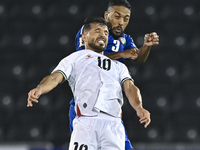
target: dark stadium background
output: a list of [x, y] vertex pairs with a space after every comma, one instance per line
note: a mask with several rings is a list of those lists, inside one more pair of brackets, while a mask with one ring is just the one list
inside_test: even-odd
[[[48, 94], [42, 96], [39, 103], [30, 108], [26, 108], [27, 93], [39, 83], [43, 77], [49, 74], [62, 58], [75, 51], [75, 35], [83, 24], [84, 19], [92, 15], [103, 16], [104, 12], [107, 8], [108, 0], [0, 0], [0, 107], [0, 150], [16, 150], [20, 149], [49, 150], [67, 150], [70, 135], [68, 117], [69, 102], [72, 98], [72, 94], [67, 82], [59, 86]], [[156, 32], [160, 37], [160, 42], [159, 46], [153, 46], [150, 54], [145, 64], [141, 65], [135, 65], [127, 61], [127, 65], [136, 85], [140, 88], [142, 94], [144, 107], [151, 112], [152, 122], [147, 129], [143, 128], [139, 123], [135, 111], [131, 108], [126, 98], [123, 108], [123, 119], [130, 139], [135, 150], [200, 150], [200, 91], [200, 67], [200, 0], [129, 0], [132, 6], [132, 14], [130, 22], [125, 32], [131, 35], [138, 48], [142, 46], [145, 33]]]

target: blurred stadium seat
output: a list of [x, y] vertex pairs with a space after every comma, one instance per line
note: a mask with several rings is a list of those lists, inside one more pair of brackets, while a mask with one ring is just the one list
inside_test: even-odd
[[5, 139], [4, 135], [5, 137], [4, 133], [4, 129], [0, 124], [0, 140], [3, 141], [5, 140], [4, 137]]
[[182, 114], [187, 113], [187, 114], [192, 116], [195, 115], [200, 112], [200, 95], [199, 93], [189, 94], [185, 92], [182, 92], [178, 94], [173, 96], [172, 101], [172, 109], [174, 114]]
[[10, 8], [9, 17], [12, 19], [19, 19], [19, 20], [23, 19], [27, 20], [36, 19], [41, 19], [39, 18], [43, 17], [44, 8], [47, 3], [46, 2], [48, 1], [44, 0], [36, 0], [32, 1], [30, 0], [28, 1], [24, 0], [20, 0], [16, 2], [12, 2]]
[[41, 127], [42, 126], [27, 125], [19, 126], [15, 125], [12, 125], [9, 129], [7, 134], [6, 136], [6, 140], [10, 141], [11, 142], [17, 142], [24, 141], [24, 140], [29, 142], [33, 141], [37, 142], [35, 141], [45, 141], [43, 140], [42, 131], [43, 131]]
[[198, 115], [189, 115], [185, 113], [186, 114], [173, 115], [172, 121], [173, 125], [173, 140], [171, 141], [178, 142], [195, 142], [199, 141], [199, 128]]
[[8, 114], [13, 112], [14, 110], [14, 98], [13, 94], [3, 93], [5, 94], [1, 93], [0, 98], [0, 112], [4, 114]]
[[55, 143], [55, 145], [63, 145], [61, 144], [66, 143], [66, 141], [69, 141], [70, 133], [69, 128], [67, 127], [62, 126], [58, 126], [51, 124], [51, 125], [47, 127], [47, 130], [45, 136], [44, 134], [45, 139], [53, 143]]
[[7, 29], [7, 33], [10, 35], [23, 34], [27, 35], [34, 36], [40, 33], [41, 33], [42, 28], [42, 24], [38, 21], [31, 19], [29, 20], [16, 20], [10, 21], [6, 29]]

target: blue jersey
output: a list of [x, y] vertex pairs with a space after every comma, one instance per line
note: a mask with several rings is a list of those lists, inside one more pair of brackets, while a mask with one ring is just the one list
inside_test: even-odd
[[[123, 35], [118, 39], [114, 39], [112, 35], [110, 34], [109, 34], [107, 47], [105, 51], [104, 50], [104, 54], [108, 54], [122, 51], [127, 50], [133, 48], [138, 48], [135, 45], [135, 44], [130, 36], [131, 35], [124, 34], [123, 32]], [[84, 49], [85, 49], [84, 41], [82, 39], [82, 28], [84, 27], [82, 27], [77, 34], [75, 39], [76, 49], [78, 51]], [[125, 62], [125, 59], [124, 58], [120, 58], [117, 60], [123, 63]]]

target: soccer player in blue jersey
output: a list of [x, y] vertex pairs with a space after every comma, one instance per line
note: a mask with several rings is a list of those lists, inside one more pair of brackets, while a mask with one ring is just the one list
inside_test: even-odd
[[[103, 54], [114, 60], [117, 60], [123, 63], [125, 62], [125, 59], [130, 59], [137, 63], [144, 63], [146, 60], [149, 54], [150, 50], [153, 45], [158, 45], [159, 43], [159, 36], [155, 32], [148, 34], [146, 34], [144, 38], [144, 42], [143, 46], [139, 49], [137, 48], [132, 39], [129, 35], [125, 34], [124, 31], [128, 24], [130, 19], [131, 11], [131, 6], [127, 0], [111, 0], [108, 5], [108, 7], [107, 11], [105, 11], [104, 17], [106, 20], [108, 24], [110, 34], [109, 35], [108, 44], [106, 49]], [[78, 51], [86, 48], [82, 39], [82, 27], [79, 31], [76, 36], [76, 50]], [[72, 123], [76, 115], [74, 108], [74, 98], [70, 103], [69, 117], [70, 121], [70, 129], [72, 132], [73, 128]], [[125, 150], [132, 149], [132, 148], [131, 144], [126, 134]]]

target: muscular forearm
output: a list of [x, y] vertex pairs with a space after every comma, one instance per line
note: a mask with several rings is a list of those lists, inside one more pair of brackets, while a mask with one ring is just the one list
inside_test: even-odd
[[127, 94], [127, 97], [131, 106], [137, 111], [139, 108], [142, 108], [142, 100], [139, 89], [138, 88], [134, 90], [132, 90], [131, 94]]
[[118, 52], [107, 54], [105, 55], [108, 57], [113, 60], [120, 59], [118, 58], [130, 59], [135, 60], [138, 56], [138, 51], [137, 53], [138, 49], [136, 48], [131, 48], [131, 49]]
[[45, 77], [36, 88], [32, 89], [28, 94], [28, 100], [27, 107], [31, 107], [33, 106], [32, 102], [38, 103], [38, 98], [43, 94], [47, 93], [57, 86], [63, 79], [63, 78], [62, 74], [58, 72], [55, 72], [50, 75]]
[[125, 81], [123, 84], [125, 92], [126, 95], [129, 101], [129, 102], [134, 109], [136, 110], [137, 114], [137, 115], [140, 119], [140, 123], [145, 123], [145, 129], [148, 126], [151, 121], [150, 116], [150, 115], [149, 111], [145, 110], [142, 105], [142, 100], [141, 96], [140, 91], [133, 83], [132, 81]]
[[138, 54], [138, 56], [136, 60], [135, 61], [135, 62], [140, 64], [144, 63], [147, 59], [149, 55], [151, 47], [152, 46], [143, 46], [139, 49]]
[[128, 99], [130, 104], [136, 111], [140, 108], [142, 108], [142, 100], [140, 92], [140, 90], [133, 84], [130, 83], [126, 85], [125, 89], [125, 93]]
[[47, 76], [40, 82], [40, 84], [36, 87], [39, 88], [41, 90], [41, 94], [44, 94], [49, 92], [56, 87], [59, 83], [55, 76], [51, 75]]

